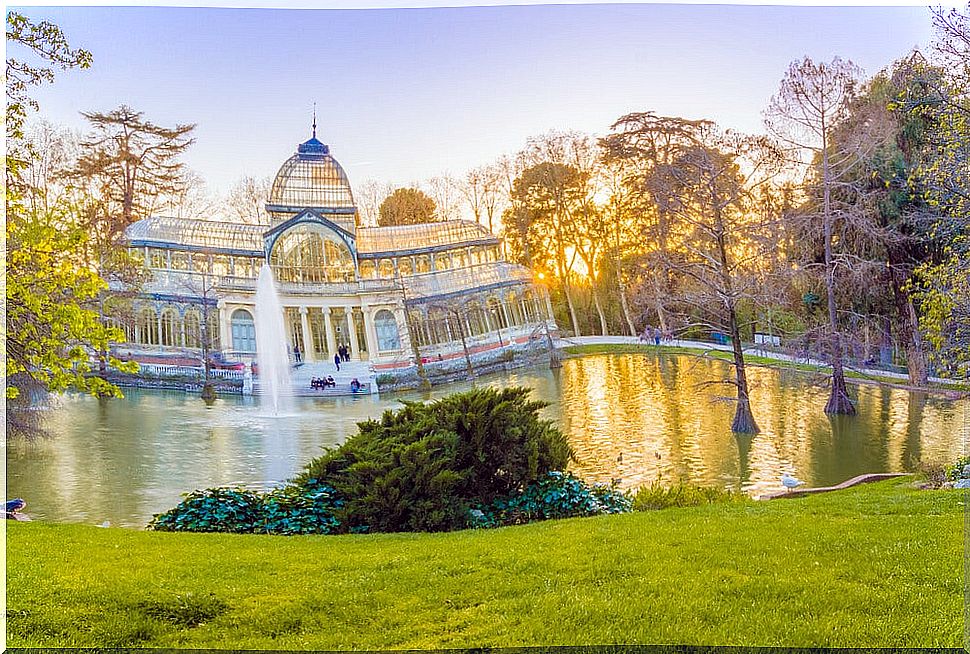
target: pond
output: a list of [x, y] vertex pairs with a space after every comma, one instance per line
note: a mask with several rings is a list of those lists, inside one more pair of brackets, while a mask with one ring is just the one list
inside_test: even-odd
[[[560, 370], [530, 369], [478, 378], [475, 384], [496, 386], [523, 385], [534, 388], [534, 396], [550, 404], [543, 412], [566, 432], [576, 453], [575, 473], [593, 482], [613, 482], [626, 490], [649, 484], [686, 482], [741, 490], [755, 495], [781, 489], [779, 478], [786, 471], [814, 486], [835, 484], [862, 473], [912, 470], [921, 463], [952, 461], [962, 454], [970, 402], [864, 384], [849, 387], [859, 409], [858, 416], [830, 418], [822, 414], [828, 391], [805, 373], [760, 367], [751, 368], [752, 403], [761, 434], [737, 437], [729, 429], [734, 409], [731, 386], [714, 383], [731, 375], [727, 363], [694, 357], [637, 353], [567, 359]], [[230, 484], [265, 490], [293, 476], [324, 447], [337, 445], [356, 432], [356, 423], [397, 406], [400, 399], [428, 399], [471, 387], [464, 383], [422, 392], [325, 399], [299, 398], [294, 415], [281, 418], [264, 417], [255, 398], [223, 397], [207, 408], [194, 394], [127, 389], [125, 399], [102, 401], [79, 395], [61, 396], [42, 418], [48, 435], [30, 440], [12, 439], [6, 443], [8, 497], [24, 497], [33, 519], [143, 528], [153, 514], [175, 506], [184, 491]]]

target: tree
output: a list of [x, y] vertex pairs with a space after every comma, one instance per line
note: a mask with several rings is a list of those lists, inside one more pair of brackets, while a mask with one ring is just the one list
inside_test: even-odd
[[[91, 374], [91, 352], [106, 352], [110, 342], [124, 340], [121, 330], [104, 325], [95, 307], [105, 283], [95, 271], [82, 265], [77, 253], [83, 250], [85, 231], [79, 227], [64, 227], [73, 221], [63, 214], [65, 207], [57, 207], [48, 213], [37, 215], [18, 209], [11, 211], [8, 203], [7, 238], [6, 316], [7, 378], [6, 395], [8, 399], [20, 397], [22, 390], [37, 387], [54, 392], [72, 388], [100, 396], [121, 396], [117, 387]], [[132, 368], [109, 356], [106, 364], [126, 371]]]
[[502, 186], [501, 168], [495, 163], [470, 170], [459, 183], [458, 187], [464, 198], [474, 220], [480, 224], [485, 217], [485, 224], [491, 233], [495, 233], [495, 219], [501, 212], [499, 207], [503, 197]]
[[567, 233], [580, 202], [578, 198], [585, 186], [582, 173], [575, 168], [564, 164], [547, 161], [528, 168], [515, 180], [513, 195], [519, 211], [512, 217], [523, 222], [518, 231], [523, 237], [523, 244], [515, 247], [528, 250], [533, 264], [540, 255], [544, 258], [540, 265], [554, 270], [563, 289], [569, 313], [574, 335], [579, 336], [581, 332], [570, 287], [577, 252], [574, 248], [571, 253], [567, 251]]
[[178, 196], [186, 187], [185, 164], [177, 160], [195, 140], [190, 136], [196, 125], [191, 124], [177, 125], [172, 128], [157, 125], [144, 118], [144, 114], [124, 105], [107, 113], [81, 112], [91, 125], [92, 131], [82, 143], [82, 153], [74, 173], [77, 177], [91, 180], [98, 190], [105, 207], [105, 222], [99, 226], [107, 241], [114, 242], [135, 221], [149, 216], [158, 203], [169, 197]]
[[93, 59], [91, 53], [83, 49], [71, 49], [61, 29], [56, 25], [47, 21], [33, 23], [26, 16], [11, 10], [6, 17], [6, 40], [8, 48], [15, 52], [19, 49], [41, 60], [42, 65], [38, 66], [15, 57], [7, 57], [6, 62], [6, 91], [7, 95], [6, 126], [8, 139], [20, 139], [23, 135], [23, 125], [29, 109], [36, 110], [39, 106], [29, 95], [30, 87], [54, 81], [54, 67], [64, 70], [75, 68], [88, 69]]
[[838, 268], [833, 245], [837, 216], [832, 207], [832, 191], [852, 167], [850, 161], [840, 161], [834, 167], [830, 145], [831, 131], [846, 115], [849, 103], [854, 96], [861, 72], [855, 65], [837, 57], [827, 63], [817, 63], [807, 57], [791, 64], [781, 83], [779, 92], [771, 100], [766, 116], [766, 122], [770, 132], [785, 145], [795, 161], [807, 165], [814, 159], [818, 160], [816, 183], [821, 191], [822, 202], [819, 210], [823, 234], [824, 268], [829, 327], [828, 342], [832, 372], [831, 395], [825, 407], [825, 413], [854, 415], [856, 411], [845, 386], [843, 338], [840, 330], [836, 297]]
[[456, 220], [460, 218], [460, 192], [458, 183], [449, 173], [430, 178], [426, 185], [427, 190], [435, 205], [435, 220], [439, 221]]
[[670, 221], [670, 230], [683, 236], [681, 250], [664, 264], [690, 281], [685, 298], [709, 317], [710, 325], [731, 335], [738, 403], [731, 431], [756, 434], [759, 430], [752, 414], [739, 321], [739, 308], [742, 301], [757, 301], [765, 281], [758, 271], [769, 247], [763, 223], [759, 224], [759, 213], [752, 210], [753, 190], [769, 181], [778, 172], [780, 157], [772, 144], [765, 139], [712, 131], [702, 142], [682, 144], [673, 148], [670, 162], [656, 166], [646, 181], [651, 194]]
[[699, 141], [701, 132], [710, 127], [708, 122], [674, 117], [658, 116], [652, 111], [627, 114], [619, 118], [611, 127], [612, 133], [600, 141], [606, 165], [619, 167], [627, 197], [624, 205], [634, 212], [632, 231], [640, 245], [640, 262], [646, 284], [640, 287], [650, 299], [656, 312], [661, 331], [669, 333], [674, 331], [668, 314], [674, 289], [669, 267], [662, 265], [663, 261], [670, 260], [677, 247], [670, 229], [669, 217], [652, 196], [647, 180], [659, 166], [668, 165], [679, 148]]
[[410, 225], [433, 222], [437, 219], [435, 202], [426, 194], [417, 188], [398, 188], [380, 204], [378, 224], [382, 226]]
[[354, 197], [356, 202], [359, 218], [359, 224], [363, 226], [375, 226], [379, 224], [379, 213], [381, 204], [393, 193], [394, 189], [393, 185], [373, 179], [368, 179], [354, 187]]
[[[28, 94], [31, 86], [53, 80], [53, 68], [89, 68], [92, 56], [85, 50], [70, 48], [61, 29], [47, 21], [35, 24], [19, 13], [7, 13], [7, 42], [12, 52], [21, 47], [44, 62], [40, 67], [14, 58], [7, 58], [7, 121], [6, 258], [5, 296], [6, 360], [6, 398], [20, 401], [7, 409], [8, 433], [30, 425], [23, 423], [19, 409], [31, 400], [23, 390], [60, 391], [71, 387], [100, 396], [121, 394], [117, 387], [90, 374], [91, 352], [105, 350], [109, 341], [123, 339], [121, 331], [105, 326], [91, 306], [106, 283], [80, 257], [87, 235], [76, 219], [77, 208], [62, 197], [55, 202], [45, 196], [42, 202], [27, 203], [25, 195], [33, 180], [25, 175], [25, 169], [40, 170], [43, 164], [30, 159], [38, 153], [24, 141], [24, 120], [29, 109], [38, 107]], [[110, 358], [110, 363], [126, 371], [130, 366]]]
[[935, 225], [935, 233], [942, 243], [943, 255], [938, 261], [926, 262], [915, 271], [913, 289], [921, 307], [920, 326], [932, 346], [935, 361], [947, 373], [970, 378], [970, 236], [970, 6], [965, 11], [936, 9], [933, 16], [938, 38], [934, 45], [936, 62], [944, 74], [936, 74], [932, 68], [923, 67], [919, 92], [900, 99], [901, 108], [920, 118], [928, 113], [935, 119], [928, 133], [928, 145], [922, 153], [916, 175], [926, 188], [925, 196], [931, 206], [938, 209], [944, 218]]
[[273, 181], [271, 177], [258, 178], [251, 176], [243, 176], [230, 189], [226, 202], [229, 218], [248, 224], [259, 224], [268, 225], [271, 220], [265, 209], [265, 205], [268, 200], [270, 189]]

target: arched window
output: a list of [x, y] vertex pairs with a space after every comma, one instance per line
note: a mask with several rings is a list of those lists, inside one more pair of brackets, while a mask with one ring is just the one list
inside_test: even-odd
[[322, 225], [302, 224], [290, 229], [281, 235], [274, 245], [270, 261], [277, 279], [284, 282], [313, 283], [352, 281], [354, 277], [354, 264], [350, 249], [332, 232]]
[[157, 345], [159, 342], [158, 325], [157, 315], [153, 308], [149, 307], [145, 307], [139, 312], [137, 324], [139, 333], [139, 342], [148, 345]]
[[376, 274], [376, 267], [373, 261], [366, 260], [360, 262], [359, 268], [360, 272], [361, 279], [374, 279]]
[[402, 257], [398, 259], [398, 270], [401, 276], [411, 276], [413, 273], [413, 268], [411, 260], [409, 257]]
[[495, 297], [488, 298], [487, 304], [490, 321], [493, 329], [503, 329], [509, 326], [502, 308], [501, 302]]
[[180, 328], [178, 315], [175, 309], [167, 308], [162, 311], [161, 318], [161, 345], [172, 347], [179, 345], [179, 328]]
[[416, 274], [421, 274], [430, 272], [431, 267], [430, 258], [428, 255], [420, 255], [415, 258], [415, 270]]
[[236, 309], [231, 316], [231, 330], [233, 349], [239, 352], [256, 352], [256, 340], [254, 320], [252, 315], [248, 310], [242, 309]]
[[187, 310], [184, 317], [185, 343], [185, 347], [192, 348], [201, 348], [202, 338], [200, 329], [201, 323], [200, 313], [194, 309]]
[[375, 327], [379, 350], [383, 351], [400, 349], [401, 346], [397, 322], [392, 312], [385, 309], [377, 312], [374, 319]]
[[393, 261], [389, 259], [381, 259], [378, 268], [380, 278], [385, 279], [389, 279], [395, 276], [394, 272], [394, 268]]
[[435, 264], [435, 270], [447, 270], [451, 269], [451, 258], [449, 252], [441, 252], [436, 254], [434, 260]]

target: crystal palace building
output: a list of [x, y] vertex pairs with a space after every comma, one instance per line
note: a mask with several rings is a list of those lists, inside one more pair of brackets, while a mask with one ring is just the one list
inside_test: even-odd
[[130, 349], [145, 354], [198, 357], [205, 339], [220, 360], [251, 362], [256, 350], [255, 297], [257, 278], [264, 263], [271, 266], [282, 302], [289, 350], [308, 363], [332, 360], [342, 345], [354, 361], [366, 362], [372, 372], [413, 366], [416, 354], [427, 362], [521, 346], [547, 327], [554, 329], [547, 293], [526, 268], [504, 260], [501, 240], [476, 222], [457, 220], [405, 226], [361, 226], [348, 177], [327, 146], [318, 140], [315, 133], [279, 168], [266, 203], [269, 224], [250, 224], [194, 218], [151, 217], [132, 224], [127, 231], [128, 244], [152, 273], [134, 303], [134, 318], [126, 328]]

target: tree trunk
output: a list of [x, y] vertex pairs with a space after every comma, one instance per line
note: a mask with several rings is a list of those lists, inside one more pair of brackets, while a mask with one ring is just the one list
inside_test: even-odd
[[729, 326], [731, 334], [737, 387], [737, 403], [736, 412], [732, 424], [732, 432], [738, 433], [757, 434], [760, 430], [755, 421], [751, 408], [749, 392], [740, 334], [735, 310], [733, 306], [729, 308]]
[[569, 288], [570, 286], [568, 276], [563, 261], [559, 257], [558, 264], [559, 277], [561, 281], [564, 295], [566, 299], [571, 321], [574, 336], [581, 336], [579, 325]]
[[623, 315], [631, 336], [636, 338], [637, 332], [630, 314], [629, 304], [626, 295], [626, 287], [622, 275], [622, 271], [619, 266], [619, 261], [618, 263], [617, 270], [619, 293]]
[[928, 364], [926, 354], [924, 350], [916, 313], [912, 303], [904, 288], [906, 280], [904, 270], [900, 269], [900, 257], [896, 247], [890, 247], [888, 259], [891, 283], [900, 341], [905, 345], [907, 364], [910, 384], [917, 386], [926, 386], [928, 381]]
[[664, 297], [659, 280], [656, 275], [653, 275], [653, 283], [655, 294], [655, 299], [660, 331], [665, 334], [669, 332], [665, 309], [664, 308]]
[[605, 336], [609, 335], [607, 323], [597, 289], [596, 279], [591, 277], [591, 291], [600, 322], [601, 330], [601, 335]]
[[822, 123], [823, 141], [822, 145], [823, 173], [823, 198], [824, 240], [827, 301], [829, 320], [830, 340], [829, 344], [831, 357], [832, 373], [831, 395], [823, 411], [828, 414], [855, 415], [856, 410], [848, 395], [844, 378], [842, 344], [838, 326], [835, 293], [835, 270], [832, 247], [833, 229], [831, 211], [829, 165], [826, 137], [826, 125]]

